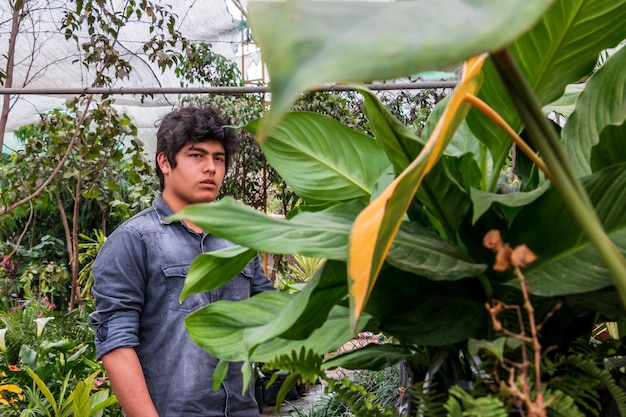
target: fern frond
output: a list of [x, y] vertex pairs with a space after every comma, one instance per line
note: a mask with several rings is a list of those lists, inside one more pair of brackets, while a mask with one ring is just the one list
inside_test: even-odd
[[585, 415], [578, 407], [575, 400], [571, 397], [558, 390], [546, 390], [545, 395], [547, 407], [550, 409], [550, 415], [557, 417], [585, 417]]
[[397, 409], [386, 410], [378, 404], [375, 403], [376, 397], [360, 385], [354, 383], [345, 378], [337, 380], [328, 379], [328, 388], [333, 391], [336, 399], [346, 405], [354, 417], [398, 417]]
[[408, 392], [411, 395], [412, 401], [417, 407], [419, 415], [426, 417], [443, 416], [444, 409], [444, 405], [446, 398], [446, 393], [439, 391], [436, 383], [432, 382], [429, 386], [425, 387], [425, 381], [420, 381], [409, 387]]
[[[307, 350], [303, 345], [299, 353], [294, 350], [289, 354], [281, 355], [273, 361], [266, 364], [267, 368], [283, 370], [290, 374], [282, 383], [276, 397], [276, 403], [277, 409], [280, 414], [280, 408], [288, 392], [300, 381], [306, 381], [313, 382], [319, 378], [325, 376], [321, 368], [322, 361], [322, 357], [318, 354], [311, 350]], [[276, 379], [278, 373], [275, 373], [270, 380], [270, 386]]]
[[450, 396], [444, 407], [448, 411], [448, 415], [452, 417], [507, 417], [508, 415], [506, 408], [502, 401], [496, 397], [489, 396], [485, 397], [475, 398], [458, 386], [452, 386], [449, 391]]
[[560, 392], [564, 395], [574, 400], [580, 409], [584, 409], [591, 415], [598, 416], [601, 407], [597, 388], [598, 386], [598, 380], [574, 367], [569, 366], [565, 371], [552, 377], [549, 383], [550, 390], [553, 392]]
[[322, 361], [322, 357], [318, 354], [311, 350], [307, 350], [303, 345], [299, 353], [294, 350], [289, 354], [281, 355], [273, 361], [267, 364], [271, 368], [284, 370], [299, 375], [301, 380], [313, 382], [319, 377], [323, 377], [324, 374], [321, 368]]
[[604, 369], [600, 368], [591, 360], [575, 355], [567, 358], [565, 362], [573, 365], [594, 378], [601, 384], [605, 386], [613, 398], [621, 416], [626, 417], [626, 394], [623, 389], [619, 386], [617, 384], [611, 373]]

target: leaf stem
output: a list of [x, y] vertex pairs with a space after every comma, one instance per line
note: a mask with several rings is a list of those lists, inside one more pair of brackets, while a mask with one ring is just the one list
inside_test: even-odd
[[548, 179], [551, 179], [550, 172], [545, 164], [525, 141], [510, 127], [506, 121], [487, 104], [482, 100], [476, 96], [468, 93], [466, 96], [466, 100], [488, 117], [496, 125], [508, 135], [521, 151], [525, 153], [532, 162], [545, 174]]
[[551, 174], [551, 180], [587, 239], [598, 251], [612, 277], [623, 304], [626, 305], [626, 261], [615, 245], [606, 234], [591, 202], [579, 179], [575, 173], [564, 150], [561, 145], [557, 134], [541, 111], [541, 107], [533, 91], [513, 60], [508, 50], [504, 49], [492, 54], [493, 61], [503, 82], [525, 125], [530, 139], [539, 151]]

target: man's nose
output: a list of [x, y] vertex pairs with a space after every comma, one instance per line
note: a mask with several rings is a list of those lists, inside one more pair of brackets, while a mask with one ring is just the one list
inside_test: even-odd
[[205, 167], [204, 172], [213, 173], [215, 172], [215, 164], [213, 160], [211, 159], [206, 163]]

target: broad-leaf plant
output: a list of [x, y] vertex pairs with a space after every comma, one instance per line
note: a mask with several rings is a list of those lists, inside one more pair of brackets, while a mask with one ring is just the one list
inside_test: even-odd
[[[621, 142], [626, 136], [626, 49], [619, 46], [626, 38], [626, 0], [512, 0], [492, 3], [478, 0], [443, 0], [435, 2], [289, 1], [250, 2], [249, 19], [255, 40], [260, 46], [271, 78], [271, 108], [264, 117], [242, 127], [257, 138], [269, 162], [305, 202], [283, 219], [273, 218], [227, 198], [211, 204], [190, 206], [178, 215], [238, 244], [232, 249], [201, 255], [191, 267], [183, 295], [215, 288], [235, 275], [258, 251], [283, 254], [296, 253], [328, 261], [298, 294], [266, 293], [238, 303], [219, 301], [192, 314], [185, 322], [194, 341], [225, 364], [243, 360], [242, 372], [249, 372], [249, 362], [274, 362], [295, 372], [296, 377], [317, 377], [333, 367], [380, 369], [404, 360], [410, 364], [417, 382], [438, 373], [443, 381], [478, 380], [482, 376], [467, 346], [504, 340], [494, 328], [487, 308], [494, 299], [522, 306], [520, 285], [528, 289], [538, 319], [547, 318], [538, 337], [551, 364], [534, 392], [542, 391], [550, 408], [563, 411], [579, 400], [561, 384], [550, 385], [554, 368], [581, 338], [588, 340], [596, 322], [623, 320], [626, 300], [626, 150]], [[463, 74], [456, 88], [435, 107], [419, 137], [417, 127], [402, 125], [364, 85], [374, 80], [389, 80], [428, 70], [450, 68], [463, 62]], [[289, 111], [301, 93], [326, 83], [349, 84], [362, 94], [371, 137], [320, 114]], [[485, 234], [496, 229], [511, 247], [525, 244], [538, 258], [523, 270], [524, 282], [509, 270], [493, 269], [495, 255], [482, 245]], [[362, 330], [386, 334], [388, 343], [341, 355], [328, 355]], [[461, 402], [446, 406], [450, 416], [461, 410]], [[504, 192], [513, 174], [517, 184], [514, 192]], [[609, 50], [608, 58], [598, 67], [598, 57]], [[505, 346], [515, 355], [514, 342]], [[504, 171], [509, 158], [514, 168]], [[503, 324], [514, 327], [516, 319]]]

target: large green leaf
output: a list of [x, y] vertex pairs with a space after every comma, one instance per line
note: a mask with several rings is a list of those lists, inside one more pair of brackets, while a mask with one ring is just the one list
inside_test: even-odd
[[431, 231], [413, 222], [403, 222], [399, 231], [389, 251], [386, 261], [396, 268], [435, 280], [455, 280], [466, 277], [476, 277], [486, 270], [486, 265], [474, 263], [470, 257], [460, 247], [453, 243], [442, 239]]
[[474, 208], [472, 222], [476, 223], [481, 216], [494, 205], [498, 206], [507, 216], [509, 219], [513, 219], [519, 210], [531, 203], [541, 196], [549, 188], [550, 184], [547, 182], [538, 188], [528, 192], [516, 192], [505, 194], [499, 194], [487, 192], [475, 189], [470, 190]]
[[292, 300], [282, 309], [280, 314], [272, 321], [263, 326], [252, 328], [245, 332], [245, 342], [249, 349], [255, 348], [260, 344], [278, 337], [293, 340], [299, 340], [306, 339], [312, 332], [323, 324], [333, 306], [347, 295], [347, 275], [345, 262], [328, 261], [315, 275], [300, 292], [296, 293]]
[[[361, 197], [367, 203], [370, 199], [373, 185], [390, 163], [374, 139], [351, 129], [325, 115], [307, 112], [291, 112], [286, 115], [283, 121], [262, 144], [264, 154], [268, 161], [299, 196], [310, 202], [345, 201]], [[259, 119], [243, 127], [251, 133], [257, 134]]]
[[303, 346], [321, 355], [335, 350], [352, 338], [354, 334], [349, 327], [349, 309], [335, 305], [322, 326], [311, 333], [306, 340], [286, 340], [278, 337], [260, 345], [251, 353], [244, 341], [246, 331], [257, 326], [263, 326], [273, 321], [294, 298], [288, 294], [279, 292], [264, 292], [248, 299], [236, 302], [222, 300], [211, 304], [189, 315], [184, 322], [193, 341], [209, 353], [223, 360], [234, 362], [235, 361], [271, 362], [282, 355], [289, 354], [293, 351], [299, 351]]
[[368, 89], [360, 88], [358, 90], [364, 97], [363, 111], [369, 122], [369, 126], [373, 133], [375, 138], [387, 155], [394, 167], [396, 173], [401, 173], [417, 156], [424, 146], [412, 131], [398, 120], [381, 101], [378, 96]]
[[298, 1], [254, 2], [249, 3], [249, 20], [256, 42], [260, 45], [271, 80], [272, 102], [270, 111], [259, 132], [262, 141], [295, 100], [300, 92], [326, 82], [362, 82], [380, 79], [389, 79], [413, 74], [420, 71], [450, 67], [470, 57], [486, 51], [495, 51], [509, 44], [532, 26], [551, 4], [550, 0], [510, 0], [506, 2], [487, 2], [480, 0], [442, 0], [435, 2]]
[[[265, 215], [229, 198], [208, 204], [190, 206], [172, 217], [172, 219], [185, 217], [212, 233], [239, 244], [253, 246], [252, 250], [239, 246], [200, 255], [191, 265], [181, 297], [215, 288], [236, 275], [258, 251], [283, 254], [298, 253], [321, 258], [345, 260], [349, 233], [352, 223], [364, 205], [357, 201], [332, 205], [323, 209], [307, 206], [296, 210], [285, 220]], [[474, 263], [459, 247], [436, 236], [431, 232], [414, 223], [403, 222], [386, 261], [398, 268], [416, 273], [434, 280], [451, 280], [480, 274], [484, 269], [484, 265]]]
[[355, 370], [361, 370], [366, 369], [370, 370], [381, 371], [403, 360], [409, 360], [414, 354], [403, 347], [388, 343], [383, 344], [370, 344], [361, 348], [347, 351], [337, 355], [331, 356], [325, 359], [322, 365], [323, 369], [334, 369], [339, 368]]
[[250, 261], [256, 256], [257, 252], [238, 245], [216, 251], [201, 254], [190, 265], [180, 297], [180, 301], [184, 300], [189, 295], [215, 289], [224, 284], [241, 272]]
[[[549, 104], [561, 96], [566, 86], [579, 81], [591, 72], [601, 51], [614, 46], [626, 37], [626, 0], [557, 0], [533, 29], [520, 38], [510, 46], [511, 53], [535, 92], [542, 105]], [[479, 95], [516, 130], [521, 128], [520, 120], [493, 65], [489, 62], [484, 66], [485, 81]], [[480, 112], [473, 110], [468, 117], [468, 122], [475, 135], [489, 147], [496, 165], [503, 163], [510, 147], [510, 140]]]
[[266, 215], [228, 197], [215, 202], [193, 205], [170, 217], [172, 220], [186, 218], [214, 235], [225, 238], [235, 243], [257, 251], [278, 254], [300, 253], [311, 257], [341, 260], [346, 260], [348, 238], [354, 219], [365, 205], [357, 200], [345, 203], [337, 203], [313, 210], [300, 210], [287, 220]]
[[620, 163], [626, 162], [626, 146], [624, 146], [624, 138], [626, 138], [626, 123], [619, 126], [609, 125], [601, 132], [599, 144], [592, 148], [591, 157], [591, 167], [593, 172], [606, 167]]
[[380, 276], [368, 302], [365, 311], [372, 316], [382, 331], [404, 343], [416, 343], [422, 345], [442, 345], [473, 337], [480, 337], [486, 327], [487, 314], [484, 306], [485, 294], [479, 280], [475, 278], [453, 281], [433, 281], [389, 267], [381, 271]]
[[[622, 125], [626, 119], [626, 49], [622, 48], [609, 58], [601, 68], [587, 81], [585, 89], [580, 95], [577, 101], [575, 110], [567, 122], [562, 132], [562, 138], [575, 171], [580, 175], [587, 175], [592, 172], [590, 163], [592, 147], [599, 143], [602, 132], [610, 125]], [[623, 148], [624, 136], [619, 141], [619, 135], [609, 135], [608, 141], [612, 140], [612, 147]], [[607, 153], [609, 164], [612, 159], [610, 145]], [[597, 164], [596, 169], [603, 168], [601, 164]]]
[[[540, 198], [519, 213], [505, 239], [513, 246], [524, 243], [538, 255], [538, 259], [523, 272], [529, 285], [530, 291], [535, 294], [548, 296], [573, 294], [593, 291], [612, 285], [611, 277], [597, 251], [586, 239], [555, 190], [551, 189]], [[626, 195], [623, 191], [626, 186], [626, 164], [619, 164], [600, 171], [583, 179], [583, 184], [593, 204], [607, 234], [622, 253], [626, 253], [626, 211], [622, 209], [626, 204]]]
[[416, 299], [413, 308], [398, 316], [391, 316], [379, 327], [382, 331], [395, 337], [404, 342], [433, 346], [450, 344], [473, 337], [479, 337], [484, 335], [487, 321], [486, 312], [483, 304], [468, 298], [464, 295], [458, 295], [434, 293], [430, 293], [428, 297], [424, 296]]

